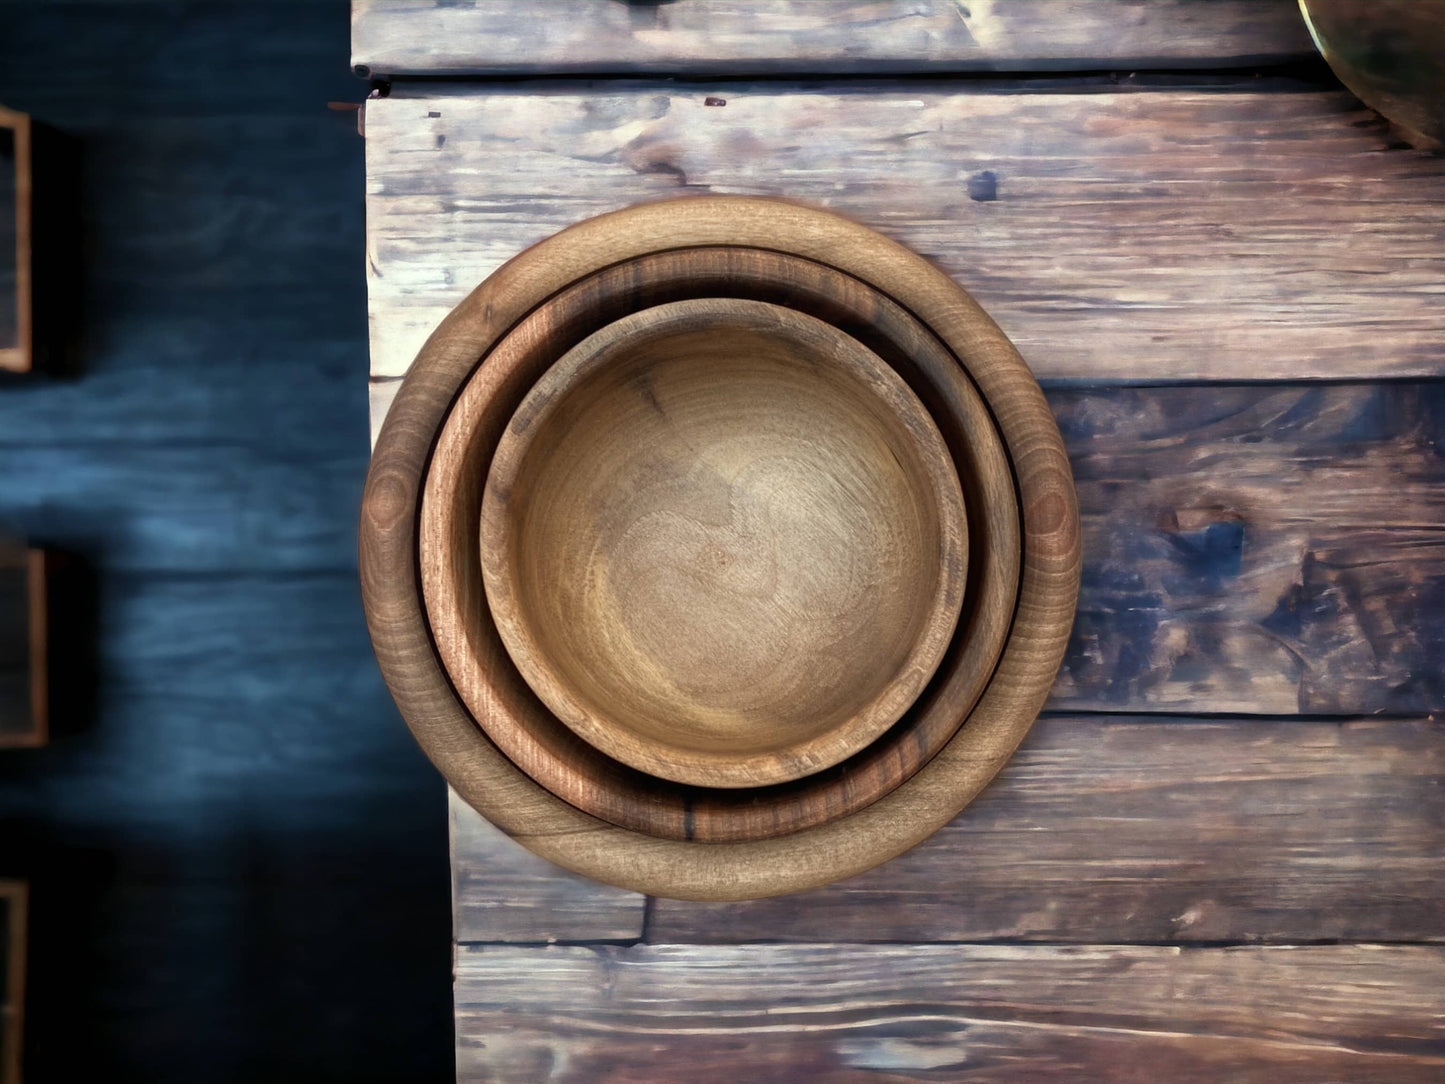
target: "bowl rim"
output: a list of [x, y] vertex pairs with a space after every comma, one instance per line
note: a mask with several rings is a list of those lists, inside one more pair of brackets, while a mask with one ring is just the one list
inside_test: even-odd
[[[1040, 388], [1012, 343], [963, 289], [921, 255], [841, 215], [785, 201], [745, 196], [696, 196], [624, 208], [571, 226], [511, 259], [470, 294], [430, 336], [395, 400], [378, 437], [361, 504], [360, 563], [364, 608], [382, 672], [414, 736], [465, 801], [536, 854], [597, 880], [654, 895], [707, 900], [746, 899], [815, 887], [866, 870], [916, 845], [952, 819], [999, 770], [1032, 724], [1045, 701], [1066, 649], [1077, 599], [1081, 565], [1077, 501], [1062, 438]], [[921, 770], [885, 797], [845, 818], [771, 839], [731, 843], [698, 843], [659, 839], [602, 822], [556, 797], [514, 765], [487, 738], [457, 698], [433, 650], [418, 588], [417, 512], [432, 440], [461, 384], [493, 342], [529, 311], [578, 277], [646, 252], [708, 244], [747, 244], [790, 251], [837, 267], [898, 301], [937, 334], [962, 361], [996, 418], [1019, 484], [1023, 522], [1023, 560], [1016, 619], [996, 671], [964, 728]]]
[[[552, 714], [595, 748], [633, 768], [672, 782], [709, 787], [754, 788], [793, 781], [831, 767], [867, 747], [904, 715], [930, 681], [949, 648], [962, 606], [967, 575], [968, 526], [965, 501], [953, 458], [927, 408], [897, 372], [865, 345], [832, 325], [806, 313], [769, 302], [742, 298], [707, 297], [678, 300], [640, 309], [602, 327], [570, 348], [537, 379], [513, 414], [494, 451], [483, 494], [478, 547], [487, 605], [512, 662]], [[636, 349], [681, 336], [736, 331], [792, 345], [808, 353], [857, 394], [888, 431], [896, 458], [901, 454], [910, 495], [933, 521], [932, 537], [919, 538], [927, 565], [923, 605], [915, 607], [911, 640], [894, 666], [850, 713], [831, 728], [789, 743], [741, 752], [707, 749], [657, 738], [645, 739], [574, 685], [549, 649], [525, 600], [514, 556], [524, 547], [512, 498], [549, 424], [572, 396], [614, 364], [624, 364]]]

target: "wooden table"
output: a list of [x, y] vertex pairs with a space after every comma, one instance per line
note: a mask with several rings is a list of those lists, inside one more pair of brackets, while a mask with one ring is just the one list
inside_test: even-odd
[[356, 3], [354, 63], [398, 78], [365, 108], [374, 427], [429, 329], [504, 259], [571, 222], [630, 203], [696, 192], [781, 194], [844, 211], [936, 259], [993, 313], [1043, 381], [1071, 452], [1084, 522], [1086, 567], [1075, 634], [1049, 710], [995, 784], [947, 830], [884, 868], [827, 889], [738, 905], [653, 900], [590, 883], [535, 859], [452, 800], [458, 1074], [464, 1079], [942, 1079], [1439, 1080], [1445, 1077], [1445, 787], [1445, 412], [1445, 161], [1406, 148], [1317, 63], [1292, 0], [967, 0], [762, 2], [565, 0], [531, 16], [525, 4]]

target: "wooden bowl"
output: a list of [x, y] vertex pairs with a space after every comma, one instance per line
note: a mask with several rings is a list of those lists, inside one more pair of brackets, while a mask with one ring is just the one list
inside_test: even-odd
[[963, 597], [967, 538], [961, 489], [947, 448], [926, 409], [897, 373], [857, 340], [798, 311], [753, 300], [710, 298], [674, 302], [632, 314], [595, 332], [555, 363], [526, 395], [494, 453], [482, 504], [480, 556], [488, 605], [513, 662], [557, 718], [602, 752], [653, 776], [699, 786], [745, 788], [787, 782], [831, 766], [866, 747], [899, 719], [931, 678], [952, 636]]
[[[543, 857], [596, 879], [650, 894], [691, 899], [742, 899], [813, 887], [863, 871], [918, 843], [955, 816], [1001, 768], [1044, 702], [1066, 647], [1076, 599], [1080, 565], [1077, 508], [1062, 440], [1037, 383], [1007, 339], [963, 290], [924, 259], [867, 228], [829, 213], [775, 201], [733, 197], [696, 197], [627, 209], [581, 223], [514, 257], [455, 310], [428, 340], [389, 411], [376, 445], [363, 499], [360, 554], [364, 605], [379, 664], [404, 717], [423, 747], [461, 796], [506, 832]], [[440, 431], [464, 386], [502, 338], [564, 290], [614, 265], [664, 251], [721, 244], [790, 252], [847, 273], [905, 308], [966, 368], [997, 426], [1017, 487], [1022, 524], [1018, 602], [1004, 649], [967, 721], [931, 760], [890, 793], [846, 816], [773, 838], [725, 843], [662, 839], [609, 824], [564, 801], [530, 778], [492, 743], [465, 707], [439, 657], [418, 579], [422, 491]]]
[[[942, 748], [968, 716], [999, 659], [1014, 611], [1019, 585], [1019, 518], [1013, 476], [993, 420], [955, 356], [901, 306], [849, 275], [810, 259], [752, 248], [698, 247], [653, 253], [616, 263], [555, 293], [498, 340], [459, 393], [436, 440], [426, 478], [417, 545], [426, 610], [436, 651], [458, 696], [499, 749], [533, 779], [570, 804], [622, 828], [676, 840], [737, 841], [783, 835], [850, 815], [898, 787]], [[944, 664], [919, 700], [883, 737], [840, 765], [790, 783], [740, 790], [682, 786], [627, 767], [579, 739], [538, 700], [511, 662], [483, 600], [478, 552], [481, 480], [514, 410], [551, 361], [594, 330], [631, 312], [682, 298], [719, 294], [775, 301], [847, 329], [899, 372], [928, 408], [953, 456], [970, 509], [969, 575], [962, 615]]]

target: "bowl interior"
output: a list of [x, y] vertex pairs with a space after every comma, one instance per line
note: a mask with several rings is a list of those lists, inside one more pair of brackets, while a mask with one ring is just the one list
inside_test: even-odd
[[898, 375], [856, 340], [803, 313], [752, 300], [700, 299], [657, 306], [608, 325], [569, 351], [528, 393], [497, 446], [482, 503], [481, 556], [487, 601], [507, 650], [534, 691], [565, 724], [606, 754], [662, 778], [708, 786], [752, 787], [798, 778], [841, 761], [885, 731], [912, 703], [938, 665], [957, 620], [967, 559], [963, 499], [950, 456], [928, 413]]

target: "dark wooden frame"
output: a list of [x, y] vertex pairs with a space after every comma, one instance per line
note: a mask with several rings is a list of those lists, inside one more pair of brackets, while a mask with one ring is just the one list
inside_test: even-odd
[[18, 372], [29, 372], [34, 366], [32, 228], [34, 215], [33, 196], [33, 129], [28, 115], [0, 107], [0, 128], [8, 129], [14, 133], [16, 180], [16, 272], [18, 346], [10, 347], [0, 346], [0, 369]]
[[0, 575], [14, 576], [23, 582], [23, 601], [11, 614], [0, 614], [0, 621], [10, 622], [23, 627], [22, 638], [28, 646], [24, 666], [27, 678], [28, 704], [19, 714], [28, 714], [29, 729], [0, 727], [0, 748], [31, 748], [44, 745], [48, 739], [48, 619], [46, 557], [43, 550], [9, 546], [0, 541]]
[[20, 1084], [21, 1076], [28, 909], [28, 884], [17, 881], [0, 881], [0, 898], [6, 902], [4, 929], [0, 929], [0, 934], [7, 942], [5, 997], [0, 1006], [0, 1072], [0, 1084]]

